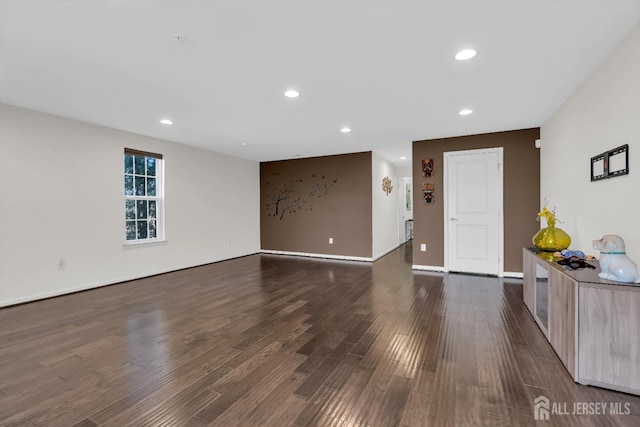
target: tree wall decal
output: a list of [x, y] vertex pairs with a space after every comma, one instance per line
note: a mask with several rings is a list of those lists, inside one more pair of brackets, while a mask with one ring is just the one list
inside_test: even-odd
[[[337, 179], [331, 178], [326, 175], [319, 175], [314, 172], [306, 182], [300, 178], [292, 179], [285, 183], [275, 185], [273, 189], [268, 193], [267, 198], [266, 207], [268, 216], [282, 220], [287, 213], [292, 214], [300, 212], [313, 210], [314, 201], [328, 194], [330, 188], [337, 184]], [[272, 175], [272, 179], [278, 179], [279, 173], [275, 171]], [[267, 187], [272, 187], [271, 180], [266, 182]]]

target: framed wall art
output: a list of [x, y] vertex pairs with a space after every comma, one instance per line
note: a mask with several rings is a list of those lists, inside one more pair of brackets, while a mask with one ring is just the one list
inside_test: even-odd
[[407, 183], [405, 184], [406, 188], [406, 210], [409, 211], [411, 210], [412, 197], [411, 196], [411, 189], [412, 185], [411, 183]]
[[626, 144], [598, 155], [591, 158], [591, 182], [628, 174], [629, 172], [629, 148], [628, 144]]

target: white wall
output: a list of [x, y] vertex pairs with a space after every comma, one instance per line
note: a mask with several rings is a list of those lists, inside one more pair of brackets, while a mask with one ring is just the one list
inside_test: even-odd
[[413, 173], [412, 169], [411, 160], [404, 160], [406, 164], [399, 166], [395, 166], [396, 172], [398, 176], [405, 177], [412, 177], [412, 173]]
[[[254, 253], [259, 251], [259, 164], [178, 144], [8, 106], [1, 105], [0, 114], [0, 306], [16, 303]], [[124, 247], [123, 151], [125, 147], [160, 153], [165, 157], [165, 226], [167, 243]], [[67, 268], [57, 272], [57, 259], [64, 256]]]
[[[372, 254], [374, 260], [394, 249], [399, 246], [398, 229], [398, 199], [399, 183], [394, 166], [375, 153], [372, 153]], [[382, 184], [383, 177], [388, 177], [391, 179], [393, 188], [391, 193], [388, 195], [383, 191]]]
[[[592, 248], [592, 240], [599, 238], [604, 234], [619, 234], [626, 240], [628, 255], [640, 265], [640, 25], [636, 25], [626, 38], [541, 128], [541, 199], [548, 197], [550, 207], [556, 206], [557, 217], [565, 222], [559, 225], [572, 237], [571, 247], [598, 255]], [[624, 144], [629, 144], [629, 175], [594, 182], [590, 182], [590, 158], [594, 156]]]

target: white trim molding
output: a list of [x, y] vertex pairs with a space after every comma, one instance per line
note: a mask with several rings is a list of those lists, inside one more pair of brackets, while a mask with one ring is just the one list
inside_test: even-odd
[[344, 256], [342, 255], [321, 254], [315, 253], [291, 252], [287, 251], [266, 250], [263, 249], [259, 252], [266, 254], [296, 256], [331, 259], [353, 261], [369, 262], [373, 262], [373, 258], [369, 257]]
[[515, 278], [523, 278], [523, 273], [521, 272], [503, 272], [502, 277]]
[[250, 253], [229, 258], [214, 260], [207, 262], [195, 264], [190, 264], [152, 271], [95, 282], [72, 287], [64, 288], [13, 299], [5, 300], [0, 300], [0, 308], [20, 304], [32, 302], [45, 299], [57, 297], [107, 286], [115, 285], [134, 280], [142, 279], [154, 276], [173, 272], [202, 266], [240, 258], [256, 254], [255, 251]]
[[78, 286], [65, 288], [31, 295], [24, 297], [0, 301], [0, 307], [4, 307], [36, 301], [75, 293], [112, 285], [153, 276], [183, 269], [184, 268], [175, 268], [177, 269], [164, 270], [160, 270], [156, 272], [150, 272], [128, 276], [125, 276], [114, 279], [90, 283]]
[[397, 245], [399, 246], [393, 247], [374, 257], [373, 256], [373, 261], [375, 261], [385, 256], [391, 252], [397, 249], [401, 246], [407, 242]]
[[430, 271], [447, 273], [448, 271], [445, 267], [439, 266], [418, 265], [412, 265], [412, 269], [415, 270], [419, 270]]

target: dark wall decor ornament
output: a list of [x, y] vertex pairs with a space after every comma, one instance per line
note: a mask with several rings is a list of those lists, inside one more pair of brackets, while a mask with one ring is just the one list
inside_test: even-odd
[[628, 144], [626, 144], [598, 155], [591, 158], [591, 182], [614, 177], [629, 174], [629, 148]]
[[430, 178], [434, 176], [434, 166], [433, 159], [429, 158], [426, 158], [422, 160], [422, 174], [423, 178]]
[[[423, 198], [422, 196], [423, 203], [428, 204], [433, 203], [435, 196], [434, 194], [435, 190], [435, 182], [427, 182], [422, 184], [422, 188]], [[431, 158], [426, 158], [421, 160], [422, 176], [424, 178], [432, 178], [435, 176], [434, 167], [434, 160]]]
[[435, 189], [435, 183], [431, 182], [427, 182], [429, 183], [423, 183], [422, 187], [423, 197], [423, 202], [426, 203], [431, 203], [433, 202], [435, 197], [434, 193]]
[[383, 191], [386, 193], [387, 197], [391, 192], [393, 188], [391, 179], [388, 177], [384, 177], [382, 181], [382, 187]]

